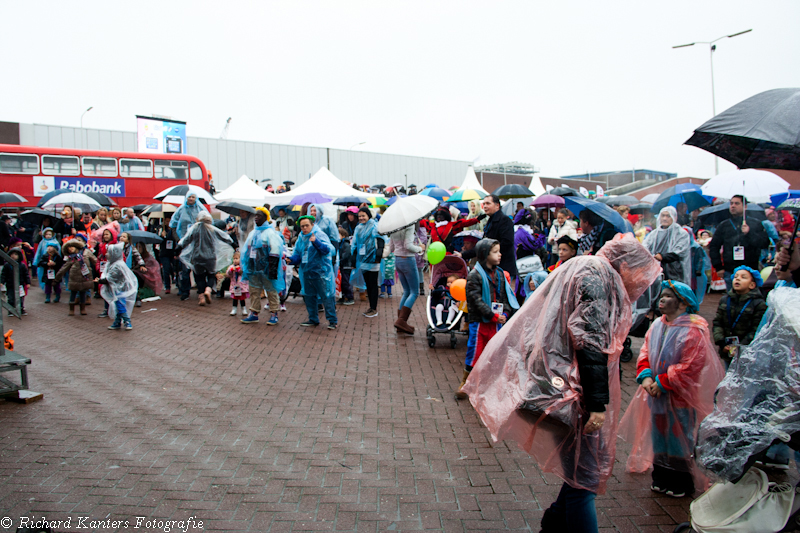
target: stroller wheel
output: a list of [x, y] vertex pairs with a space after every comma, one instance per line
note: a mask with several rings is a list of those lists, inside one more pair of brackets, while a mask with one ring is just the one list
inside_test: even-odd
[[451, 332], [450, 337], [450, 346], [452, 349], [456, 348], [457, 344], [457, 338], [455, 333], [453, 332]]
[[673, 529], [673, 533], [689, 533], [694, 531], [691, 527], [691, 523], [689, 522], [685, 522], [676, 526], [674, 530]]
[[633, 357], [633, 353], [631, 347], [632, 342], [630, 337], [627, 337], [623, 344], [623, 349], [620, 355], [620, 361], [625, 363], [631, 361]]
[[434, 347], [436, 343], [436, 341], [435, 336], [431, 335], [429, 335], [427, 336], [428, 346], [430, 347]]

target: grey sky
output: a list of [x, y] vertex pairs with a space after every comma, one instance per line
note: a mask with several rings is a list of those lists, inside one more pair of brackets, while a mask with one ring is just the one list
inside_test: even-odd
[[[703, 177], [713, 176], [713, 157], [696, 148], [681, 146], [695, 128], [712, 116], [708, 45], [672, 50], [671, 45], [702, 41], [752, 28], [754, 32], [718, 43], [714, 67], [718, 112], [756, 93], [773, 88], [800, 86], [800, 1], [545, 2], [391, 2], [387, 1], [269, 2], [19, 2], [0, 0], [2, 62], [0, 120], [79, 126], [81, 112], [94, 105], [83, 124], [95, 128], [134, 130], [136, 114], [160, 114], [186, 121], [189, 136], [218, 137], [228, 116], [233, 117], [229, 138], [235, 139], [342, 148], [367, 140], [362, 150], [467, 160], [480, 156], [479, 164], [518, 160], [536, 164], [545, 177], [639, 167]], [[723, 161], [720, 172], [733, 168]]]

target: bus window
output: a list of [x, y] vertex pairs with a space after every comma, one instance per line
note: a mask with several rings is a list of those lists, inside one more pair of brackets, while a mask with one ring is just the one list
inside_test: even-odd
[[168, 160], [159, 160], [157, 159], [154, 161], [155, 165], [155, 177], [157, 178], [186, 180], [189, 168], [188, 162], [184, 161]]
[[151, 160], [137, 159], [120, 159], [120, 175], [124, 177], [152, 178], [153, 174], [153, 164]]
[[42, 174], [49, 175], [77, 176], [80, 175], [80, 164], [78, 156], [69, 156], [41, 155], [42, 170]]
[[198, 164], [194, 162], [190, 162], [190, 178], [193, 180], [201, 180], [203, 177], [201, 168]]
[[39, 167], [38, 156], [31, 154], [18, 154], [0, 153], [0, 173], [29, 174], [39, 174]]
[[83, 167], [83, 174], [86, 176], [98, 176], [113, 177], [117, 176], [117, 172], [116, 159], [110, 158], [88, 157], [84, 157], [82, 161]]

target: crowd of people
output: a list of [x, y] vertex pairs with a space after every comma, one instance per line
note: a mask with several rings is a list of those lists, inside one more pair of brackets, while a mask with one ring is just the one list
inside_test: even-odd
[[[144, 298], [176, 290], [180, 301], [187, 300], [194, 285], [199, 306], [210, 306], [213, 298], [231, 298], [230, 316], [241, 312], [241, 325], [258, 324], [261, 312], [270, 312], [265, 325], [276, 326], [291, 292], [303, 296], [307, 317], [300, 326], [319, 327], [322, 312], [331, 331], [339, 327], [337, 305], [363, 305], [363, 318], [378, 317], [379, 299], [397, 297], [395, 328], [399, 335], [416, 334], [409, 318], [418, 298], [431, 291], [426, 311], [436, 328], [460, 328], [468, 335], [463, 370], [454, 381], [455, 399], [469, 399], [495, 439], [515, 439], [545, 470], [557, 473], [564, 481], [560, 495], [542, 517], [543, 531], [597, 531], [594, 496], [602, 492], [613, 467], [617, 434], [634, 444], [627, 466], [632, 473], [652, 469], [652, 490], [674, 497], [692, 496], [702, 478], [691, 455], [699, 424], [712, 410], [714, 390], [742, 349], [754, 340], [767, 309], [766, 293], [777, 287], [796, 287], [800, 273], [800, 252], [788, 253], [794, 221], [791, 213], [770, 209], [763, 224], [744, 217], [745, 199], [732, 197], [728, 217], [714, 227], [706, 227], [680, 205], [637, 216], [617, 208], [633, 225], [633, 233], [620, 234], [613, 224], [587, 208], [576, 216], [567, 209], [531, 209], [519, 204], [513, 216], [507, 216], [497, 195], [470, 202], [464, 214], [454, 205], [441, 205], [429, 217], [386, 236], [377, 231], [382, 209], [365, 203], [333, 212], [336, 206], [305, 204], [297, 211], [265, 206], [217, 221], [191, 191], [170, 218], [142, 220], [132, 209], [110, 208], [87, 214], [65, 207], [60, 218], [29, 222], [2, 217], [0, 244], [19, 265], [19, 291], [12, 290], [10, 263], [1, 268], [7, 301], [23, 303], [35, 276], [48, 303], [59, 303], [63, 290], [69, 290], [69, 315], [85, 315], [94, 298], [104, 299], [102, 316], [114, 319], [109, 329], [132, 329], [131, 311]], [[648, 301], [647, 320], [651, 323], [637, 361], [635, 381], [641, 386], [621, 421], [619, 355], [632, 326], [633, 305], [655, 288], [661, 295]], [[440, 242], [448, 256], [465, 267], [425, 281], [426, 248]], [[697, 312], [713, 281], [726, 291], [710, 326]], [[163, 238], [156, 244], [137, 243], [129, 232], [147, 229]], [[788, 451], [776, 448], [774, 466], [788, 466]]]

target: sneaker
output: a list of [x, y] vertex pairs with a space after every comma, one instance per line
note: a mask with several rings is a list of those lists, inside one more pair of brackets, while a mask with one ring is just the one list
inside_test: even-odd
[[350, 306], [355, 304], [354, 300], [345, 300], [343, 303], [344, 306]]
[[108, 326], [108, 329], [111, 330], [119, 330], [121, 327], [121, 322], [120, 320], [116, 320], [111, 324], [113, 325]]
[[180, 298], [181, 301], [184, 301], [189, 299], [189, 296], [187, 295], [181, 295]]
[[280, 311], [282, 312], [286, 312], [287, 310], [285, 304], [281, 304], [280, 307]]
[[651, 491], [659, 493], [663, 493], [662, 494], [667, 492], [667, 490], [659, 487], [655, 485], [651, 485]]
[[788, 470], [789, 466], [788, 459], [786, 463], [774, 460], [776, 459], [771, 459], [767, 458], [767, 459], [763, 461], [763, 466], [769, 468], [780, 470]]
[[237, 307], [234, 307], [231, 309], [230, 316], [236, 316], [237, 314]]
[[319, 324], [320, 323], [316, 323], [307, 321], [300, 324], [301, 327], [307, 327], [318, 326]]
[[686, 492], [684, 491], [680, 491], [666, 490], [664, 493], [668, 496], [675, 498], [682, 498], [686, 496]]
[[335, 330], [338, 328], [338, 324], [333, 323], [329, 323], [327, 327], [328, 330]]
[[98, 315], [98, 318], [108, 318], [109, 316], [108, 312], [106, 310]]
[[279, 323], [278, 314], [276, 313], [272, 313], [267, 323], [268, 326], [273, 326], [278, 324]]
[[373, 318], [378, 316], [378, 311], [374, 309], [369, 309], [362, 315], [369, 318]]
[[25, 311], [27, 310], [22, 309], [24, 310], [21, 310], [21, 316], [26, 316], [29, 314]]
[[165, 294], [170, 294], [170, 292], [171, 292], [169, 288], [168, 288], [166, 289], [165, 290]]
[[382, 292], [379, 296], [379, 298], [383, 299], [387, 298], [387, 294]]
[[46, 296], [44, 303], [47, 304], [49, 304], [51, 302], [51, 298], [48, 294], [48, 296]]
[[135, 307], [142, 307], [142, 301], [140, 300], [136, 300], [135, 305]]
[[130, 320], [126, 320], [125, 322], [124, 320], [124, 329], [127, 330], [132, 330], [132, 324]]
[[258, 321], [258, 314], [254, 313], [251, 312], [246, 318], [240, 320], [242, 321], [239, 322], [246, 324], [257, 323]]

